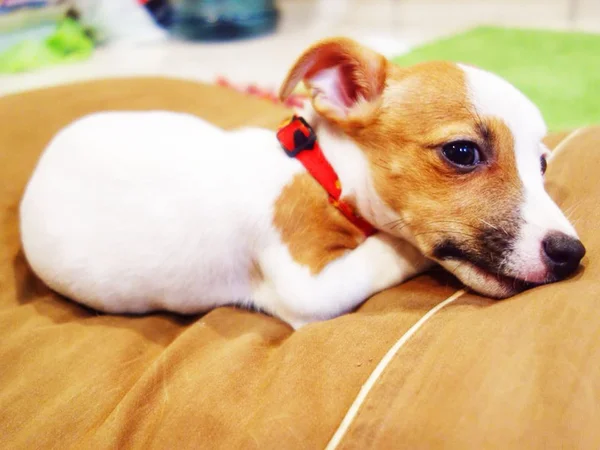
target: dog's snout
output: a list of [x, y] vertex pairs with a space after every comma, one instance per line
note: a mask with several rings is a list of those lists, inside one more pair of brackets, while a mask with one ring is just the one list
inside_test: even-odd
[[587, 251], [579, 239], [567, 235], [559, 232], [551, 232], [546, 236], [542, 242], [543, 253], [546, 265], [551, 273], [558, 279], [562, 279], [573, 273], [577, 268], [581, 260]]

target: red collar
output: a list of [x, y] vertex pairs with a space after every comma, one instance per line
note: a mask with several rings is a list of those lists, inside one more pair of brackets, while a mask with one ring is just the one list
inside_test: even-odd
[[362, 231], [365, 236], [370, 236], [377, 231], [371, 224], [361, 217], [357, 213], [351, 205], [340, 199], [342, 190], [341, 183], [337, 174], [325, 157], [320, 147], [314, 132], [308, 123], [301, 117], [294, 115], [293, 117], [285, 121], [280, 127], [277, 133], [277, 137], [287, 155], [299, 160], [313, 177], [329, 194], [329, 201], [351, 222]]

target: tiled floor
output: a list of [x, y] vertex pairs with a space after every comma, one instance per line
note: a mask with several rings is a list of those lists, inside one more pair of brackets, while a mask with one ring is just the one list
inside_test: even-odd
[[98, 49], [89, 61], [20, 75], [0, 76], [0, 95], [38, 87], [94, 78], [139, 75], [160, 75], [212, 82], [217, 75], [224, 75], [237, 82], [257, 82], [263, 85], [274, 87], [279, 83], [293, 60], [312, 41], [331, 35], [346, 35], [356, 38], [388, 55], [397, 55], [418, 44], [480, 24], [490, 24], [600, 32], [600, 0], [338, 0], [281, 0], [279, 3], [283, 16], [278, 32], [268, 37], [225, 44], [200, 44], [172, 42], [139, 46], [109, 46]]

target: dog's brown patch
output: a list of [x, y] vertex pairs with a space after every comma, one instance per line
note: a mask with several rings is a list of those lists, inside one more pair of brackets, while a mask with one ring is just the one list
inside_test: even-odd
[[[512, 237], [516, 233], [518, 206], [522, 199], [522, 187], [516, 164], [513, 136], [509, 128], [498, 118], [479, 116], [469, 100], [464, 72], [453, 63], [433, 62], [407, 68], [389, 67], [387, 84], [379, 114], [367, 127], [349, 126], [342, 122], [337, 124], [363, 148], [370, 162], [375, 186], [382, 199], [403, 217], [423, 251], [432, 251], [442, 234], [466, 243], [475, 250], [480, 244], [477, 232], [494, 226]], [[469, 173], [462, 173], [443, 159], [439, 153], [444, 144], [461, 138], [476, 142], [484, 154], [485, 164]]]
[[298, 174], [284, 189], [274, 205], [274, 211], [273, 224], [280, 234], [283, 242], [287, 247], [293, 259], [297, 262], [308, 267], [313, 274], [319, 273], [327, 264], [343, 255], [347, 251], [356, 248], [364, 239], [362, 233], [328, 201], [328, 193], [308, 174]]

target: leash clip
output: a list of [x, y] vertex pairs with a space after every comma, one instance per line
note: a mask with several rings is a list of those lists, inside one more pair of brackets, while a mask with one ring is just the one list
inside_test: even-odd
[[304, 118], [294, 115], [287, 123], [280, 127], [277, 133], [277, 137], [283, 149], [289, 157], [296, 157], [301, 151], [313, 149], [317, 139], [314, 131]]

